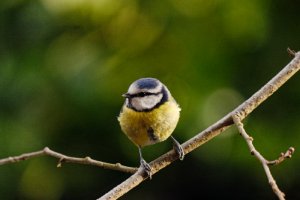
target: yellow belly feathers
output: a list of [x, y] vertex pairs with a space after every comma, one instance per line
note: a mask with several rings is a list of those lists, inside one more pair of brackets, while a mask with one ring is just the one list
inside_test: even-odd
[[[169, 101], [149, 112], [138, 112], [128, 108], [125, 105], [123, 108], [118, 119], [120, 122], [121, 128], [131, 141], [137, 145], [141, 147], [163, 141], [171, 135], [175, 128], [179, 119], [180, 113], [179, 115], [180, 109], [178, 105], [175, 101]], [[153, 137], [151, 138], [148, 131], [151, 128], [156, 139], [157, 140], [153, 140]]]

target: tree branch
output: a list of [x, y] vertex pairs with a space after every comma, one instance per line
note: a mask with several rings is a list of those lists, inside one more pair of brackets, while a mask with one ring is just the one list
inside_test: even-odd
[[9, 163], [13, 163], [26, 160], [31, 158], [38, 157], [46, 155], [59, 159], [57, 166], [57, 167], [61, 167], [63, 163], [74, 163], [79, 164], [92, 165], [106, 169], [116, 170], [119, 171], [129, 173], [135, 173], [137, 170], [137, 168], [129, 167], [122, 165], [119, 163], [113, 164], [105, 162], [95, 160], [89, 157], [81, 158], [67, 156], [63, 154], [56, 152], [52, 150], [47, 147], [43, 148], [45, 149], [39, 151], [28, 153], [27, 153], [17, 156], [0, 159], [0, 165], [8, 164]]
[[290, 147], [288, 151], [284, 154], [285, 153], [281, 153], [280, 157], [277, 160], [271, 161], [266, 160], [256, 149], [253, 144], [253, 138], [248, 135], [244, 128], [243, 124], [237, 116], [233, 115], [232, 117], [234, 122], [238, 129], [241, 135], [245, 140], [249, 148], [251, 155], [254, 155], [261, 163], [264, 169], [269, 182], [274, 192], [278, 197], [280, 200], [284, 200], [285, 194], [281, 191], [277, 185], [275, 180], [272, 175], [269, 168], [269, 165], [279, 164], [285, 160], [285, 158], [290, 158], [294, 152], [294, 148]]
[[[266, 84], [259, 90], [247, 100], [231, 112], [221, 119], [206, 129], [184, 143], [182, 144], [185, 154], [187, 154], [210, 140], [221, 133], [233, 124], [233, 120], [232, 116], [236, 116], [241, 121], [246, 117], [256, 108], [264, 101], [270, 96], [289, 79], [300, 69], [300, 52], [294, 52], [288, 49], [289, 53], [293, 52], [294, 59]], [[111, 199], [116, 199], [120, 197], [138, 185], [147, 178], [141, 169], [140, 169], [126, 180], [98, 199], [98, 200]], [[153, 175], [173, 162], [178, 159], [176, 153], [172, 150], [161, 156], [149, 163], [152, 169], [152, 175]], [[265, 169], [267, 174], [268, 169]]]

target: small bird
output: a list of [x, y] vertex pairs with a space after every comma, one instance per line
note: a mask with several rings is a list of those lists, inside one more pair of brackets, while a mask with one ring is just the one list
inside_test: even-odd
[[166, 140], [169, 136], [172, 140], [174, 149], [177, 153], [181, 161], [184, 157], [184, 152], [181, 146], [171, 134], [174, 130], [178, 122], [180, 114], [180, 108], [166, 86], [157, 79], [153, 78], [142, 78], [133, 82], [130, 86], [127, 93], [126, 93], [121, 96], [125, 97], [125, 102], [118, 118], [122, 130], [134, 144], [138, 147], [141, 167], [143, 168], [151, 180], [151, 166], [143, 159], [142, 152], [142, 148], [145, 146], [154, 144]]

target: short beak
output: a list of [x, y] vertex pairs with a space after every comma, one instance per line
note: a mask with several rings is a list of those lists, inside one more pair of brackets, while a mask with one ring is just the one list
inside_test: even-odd
[[130, 97], [130, 94], [128, 93], [126, 93], [121, 95], [123, 96], [121, 97], [128, 98]]

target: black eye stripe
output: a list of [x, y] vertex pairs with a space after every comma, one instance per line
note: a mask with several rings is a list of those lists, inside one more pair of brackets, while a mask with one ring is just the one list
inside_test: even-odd
[[142, 97], [151, 95], [151, 93], [147, 92], [142, 92], [137, 94], [138, 97]]
[[143, 97], [153, 95], [158, 95], [162, 93], [160, 92], [156, 93], [144, 92], [139, 92], [141, 93], [132, 94], [131, 93], [130, 98], [139, 97]]

